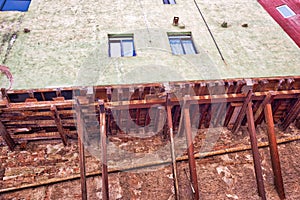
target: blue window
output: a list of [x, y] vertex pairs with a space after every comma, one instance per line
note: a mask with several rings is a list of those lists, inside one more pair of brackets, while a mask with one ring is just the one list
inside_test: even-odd
[[287, 5], [283, 5], [275, 8], [281, 13], [281, 14], [284, 18], [288, 18], [296, 15], [295, 14]]
[[136, 56], [134, 45], [133, 34], [129, 34], [131, 35], [108, 35], [109, 39], [109, 56], [112, 57], [121, 57], [132, 56]]
[[172, 53], [176, 55], [187, 54], [195, 54], [197, 53], [195, 47], [193, 43], [192, 38], [190, 33], [186, 34], [170, 33], [168, 34], [169, 42], [171, 47]]
[[0, 0], [0, 11], [23, 11], [21, 12], [27, 11], [31, 2], [31, 0]]
[[176, 4], [175, 0], [163, 0], [163, 3], [166, 4]]

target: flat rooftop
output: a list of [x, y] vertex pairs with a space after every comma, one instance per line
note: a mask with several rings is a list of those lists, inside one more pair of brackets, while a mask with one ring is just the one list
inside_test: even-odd
[[[225, 60], [223, 61], [194, 3], [177, 0], [177, 5], [165, 5], [160, 1], [144, 1], [138, 5], [128, 0], [121, 3], [96, 2], [89, 0], [83, 2], [59, 0], [55, 2], [38, 0], [31, 2], [28, 12], [0, 12], [0, 64], [8, 66], [14, 78], [13, 89], [52, 88], [61, 87], [95, 85], [148, 83], [193, 80], [210, 80], [234, 78], [246, 78], [296, 76], [300, 76], [300, 52], [298, 47], [262, 7], [257, 1], [235, 0], [228, 1], [222, 0], [197, 2]], [[109, 58], [108, 53], [108, 35], [112, 33], [133, 33], [137, 56], [133, 57]], [[197, 55], [172, 55], [167, 35], [168, 32], [191, 32], [197, 51]], [[179, 23], [184, 23], [185, 29], [180, 29], [172, 25], [173, 16], [179, 16]], [[7, 86], [6, 77], [2, 75], [2, 85]], [[229, 23], [227, 28], [220, 27], [223, 22]], [[148, 10], [148, 5], [154, 9]], [[248, 24], [247, 28], [241, 25]]]

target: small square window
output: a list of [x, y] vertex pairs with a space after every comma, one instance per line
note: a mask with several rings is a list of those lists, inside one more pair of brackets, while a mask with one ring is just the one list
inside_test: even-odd
[[31, 2], [31, 0], [0, 0], [0, 11], [21, 11], [23, 12], [28, 11], [29, 6]]
[[108, 35], [109, 41], [109, 57], [121, 57], [132, 56], [136, 56], [134, 45], [133, 34], [129, 34], [127, 35]]
[[281, 14], [284, 18], [288, 18], [296, 15], [295, 14], [287, 5], [283, 5], [275, 8], [281, 13]]
[[176, 4], [175, 0], [163, 0], [163, 3], [166, 4]]
[[169, 42], [171, 47], [172, 52], [174, 55], [191, 54], [195, 54], [197, 53], [190, 33], [179, 34], [177, 33], [168, 33]]

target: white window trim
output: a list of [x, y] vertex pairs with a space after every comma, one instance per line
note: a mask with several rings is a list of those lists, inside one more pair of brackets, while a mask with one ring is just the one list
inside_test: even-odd
[[131, 56], [127, 56], [123, 54], [125, 53], [123, 47], [124, 47], [122, 43], [127, 40], [130, 41], [132, 41], [133, 47], [133, 54], [132, 56], [136, 56], [134, 42], [134, 38], [133, 34], [108, 34], [108, 38], [109, 52], [109, 57], [118, 57], [120, 56], [112, 56], [111, 53], [111, 48], [110, 44], [112, 43], [116, 43], [120, 44], [121, 50], [120, 55], [121, 53], [120, 57], [131, 57]]
[[[296, 15], [294, 11], [287, 5], [283, 5], [276, 7], [277, 11], [285, 18], [289, 18]], [[282, 13], [280, 9], [281, 8], [285, 8], [292, 14], [288, 16], [287, 16]]]
[[181, 46], [182, 48], [183, 54], [174, 54], [174, 52], [171, 53], [174, 55], [187, 55], [186, 50], [183, 45], [182, 41], [184, 40], [188, 40], [191, 41], [192, 46], [193, 48], [194, 54], [197, 54], [198, 53], [192, 37], [192, 34], [189, 32], [169, 32], [167, 33], [168, 37], [169, 43], [171, 46], [170, 39], [179, 39], [180, 41]]

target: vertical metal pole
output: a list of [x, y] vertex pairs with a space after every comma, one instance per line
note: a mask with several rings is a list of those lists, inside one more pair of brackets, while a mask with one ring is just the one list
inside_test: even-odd
[[109, 200], [109, 196], [108, 179], [107, 157], [107, 148], [106, 139], [107, 139], [106, 132], [106, 118], [104, 105], [104, 101], [100, 100], [99, 99], [100, 118], [100, 131], [101, 143], [102, 161], [102, 199], [105, 200]]
[[171, 107], [170, 102], [169, 95], [167, 95], [167, 101], [166, 105], [167, 109], [167, 118], [168, 122], [169, 134], [171, 145], [171, 149], [172, 165], [173, 175], [175, 191], [175, 200], [179, 200], [180, 199], [179, 192], [179, 187], [177, 175], [177, 167], [176, 158], [174, 142], [173, 133], [173, 125], [172, 118]]
[[254, 164], [255, 171], [257, 184], [259, 196], [263, 199], [261, 200], [266, 200], [265, 191], [264, 187], [262, 170], [260, 157], [257, 143], [256, 132], [255, 127], [253, 114], [252, 107], [252, 102], [251, 100], [248, 104], [246, 112], [249, 132], [251, 143], [252, 152], [253, 156]]
[[272, 163], [272, 167], [274, 175], [274, 180], [277, 192], [280, 198], [281, 199], [285, 199], [285, 194], [284, 189], [280, 163], [277, 145], [274, 127], [273, 117], [272, 112], [272, 108], [270, 103], [268, 103], [265, 108], [264, 110], [266, 122], [267, 124], [267, 128], [269, 143], [271, 159]]
[[79, 156], [80, 162], [80, 172], [81, 188], [82, 200], [87, 200], [87, 193], [86, 180], [86, 176], [85, 159], [84, 146], [83, 142], [84, 138], [81, 116], [78, 98], [75, 106], [76, 110], [77, 127], [78, 137]]
[[187, 142], [188, 150], [189, 165], [191, 181], [195, 192], [194, 194], [194, 198], [195, 200], [199, 200], [199, 193], [197, 177], [196, 165], [194, 155], [194, 148], [192, 134], [190, 118], [189, 106], [186, 106], [185, 104], [184, 110], [184, 114], [185, 130]]

